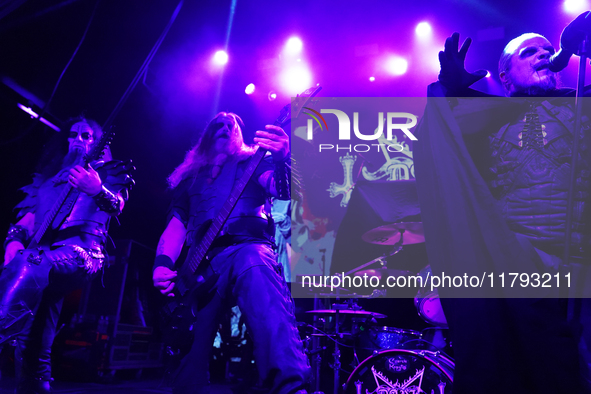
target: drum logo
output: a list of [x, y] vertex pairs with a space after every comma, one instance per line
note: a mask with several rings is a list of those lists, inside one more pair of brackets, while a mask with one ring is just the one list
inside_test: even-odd
[[[401, 383], [398, 380], [394, 383], [387, 378], [383, 373], [375, 370], [374, 365], [371, 368], [377, 387], [374, 391], [370, 392], [366, 389], [366, 394], [419, 394], [424, 392], [421, 388], [425, 367], [416, 371], [415, 375], [406, 380]], [[403, 369], [406, 370], [406, 364]], [[390, 359], [389, 361], [396, 360], [394, 359]]]
[[402, 372], [406, 371], [408, 365], [408, 361], [405, 359], [401, 357], [396, 357], [394, 358], [389, 358], [388, 361], [388, 369], [393, 372]]

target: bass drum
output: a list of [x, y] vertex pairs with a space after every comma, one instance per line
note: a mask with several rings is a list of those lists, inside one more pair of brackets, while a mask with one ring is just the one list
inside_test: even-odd
[[395, 349], [378, 353], [364, 360], [351, 374], [345, 385], [345, 394], [364, 394], [368, 393], [383, 394], [391, 393], [404, 394], [426, 393], [431, 394], [452, 394], [454, 361], [441, 353], [424, 350], [415, 350]]
[[[414, 300], [415, 306], [420, 317], [428, 323], [438, 327], [447, 328], [448, 326], [443, 310], [437, 289], [431, 291], [429, 286], [424, 288], [420, 288]], [[419, 275], [425, 280], [432, 275], [430, 265], [428, 265], [420, 271]]]

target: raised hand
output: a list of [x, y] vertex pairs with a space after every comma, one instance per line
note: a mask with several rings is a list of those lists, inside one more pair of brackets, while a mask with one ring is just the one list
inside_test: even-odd
[[440, 73], [438, 78], [441, 84], [451, 92], [458, 92], [468, 87], [486, 76], [487, 70], [479, 70], [473, 73], [469, 73], [465, 68], [465, 60], [467, 52], [472, 42], [471, 38], [467, 38], [459, 49], [459, 33], [454, 32], [451, 37], [447, 38], [445, 43], [444, 50], [439, 52], [439, 59], [441, 68]]

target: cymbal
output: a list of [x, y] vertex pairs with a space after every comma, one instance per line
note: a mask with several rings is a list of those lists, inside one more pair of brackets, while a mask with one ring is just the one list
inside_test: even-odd
[[353, 274], [357, 276], [362, 276], [366, 274], [369, 276], [375, 276], [381, 279], [382, 278], [392, 277], [407, 276], [413, 275], [412, 271], [399, 270], [383, 268], [376, 269], [371, 269], [358, 271]]
[[423, 227], [422, 222], [399, 222], [378, 227], [368, 231], [361, 236], [363, 240], [369, 243], [383, 245], [394, 245], [400, 241], [401, 230], [404, 230], [403, 239], [403, 245], [422, 243], [425, 242]]
[[[370, 316], [374, 318], [386, 318], [386, 315], [375, 312], [361, 310], [341, 309], [343, 310], [338, 310], [339, 314], [344, 314], [353, 316]], [[330, 308], [325, 310], [310, 310], [305, 313], [326, 314], [334, 314], [338, 311]]]

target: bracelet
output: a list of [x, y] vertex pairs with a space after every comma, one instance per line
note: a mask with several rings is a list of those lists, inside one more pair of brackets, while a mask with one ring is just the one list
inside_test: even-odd
[[174, 269], [174, 263], [172, 259], [168, 256], [163, 254], [156, 256], [153, 267], [153, 270], [157, 268], [158, 267], [163, 266], [168, 268], [172, 270]]

